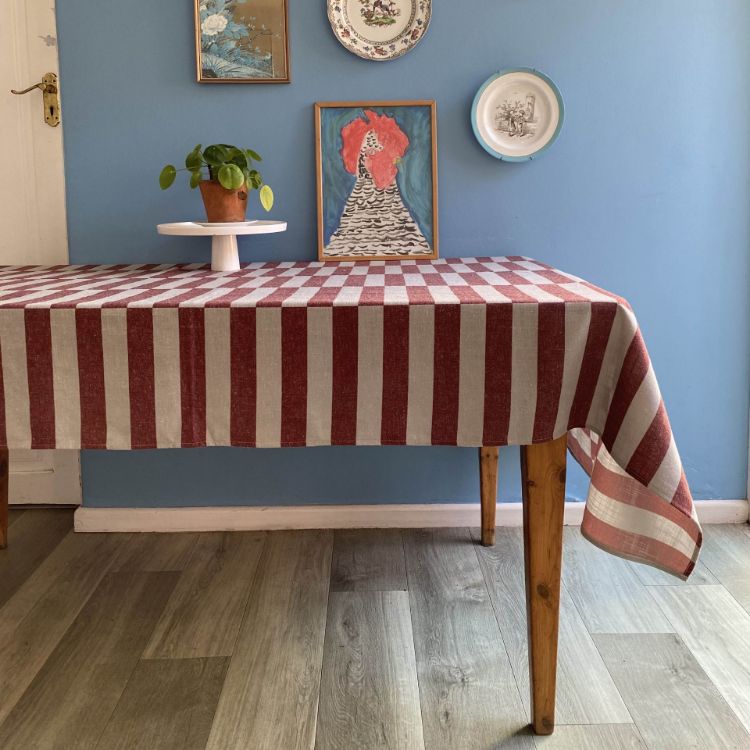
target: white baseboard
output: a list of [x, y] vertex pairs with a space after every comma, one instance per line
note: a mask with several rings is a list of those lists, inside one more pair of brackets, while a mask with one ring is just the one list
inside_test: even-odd
[[745, 523], [748, 522], [750, 515], [750, 506], [748, 500], [745, 499], [741, 500], [711, 500], [695, 501], [695, 505], [699, 520], [703, 525], [720, 524]]
[[[475, 527], [479, 525], [481, 507], [477, 504], [464, 504], [305, 506], [142, 508], [78, 508], [75, 513], [75, 530], [81, 532], [172, 532], [361, 528]], [[742, 523], [748, 521], [748, 500], [743, 500], [696, 501], [698, 516], [703, 524]], [[517, 527], [522, 525], [522, 507], [520, 503], [500, 503], [497, 508], [497, 526]], [[580, 525], [583, 515], [584, 503], [566, 502], [564, 524]]]

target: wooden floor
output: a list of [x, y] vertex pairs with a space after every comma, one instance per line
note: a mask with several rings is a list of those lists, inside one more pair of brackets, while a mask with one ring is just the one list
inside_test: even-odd
[[498, 528], [496, 548], [480, 548], [473, 530], [297, 532], [160, 535], [75, 535], [69, 510], [12, 511], [9, 549], [0, 553], [0, 749], [86, 748], [172, 750], [418, 749], [563, 748], [750, 749], [750, 526], [707, 527], [703, 558], [689, 584], [604, 554], [582, 539], [577, 529], [566, 529], [559, 662], [557, 729], [551, 738], [530, 735], [521, 531]]

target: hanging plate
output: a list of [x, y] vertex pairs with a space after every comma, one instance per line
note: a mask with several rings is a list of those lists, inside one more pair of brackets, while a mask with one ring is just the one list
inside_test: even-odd
[[564, 106], [561, 94], [553, 81], [540, 72], [527, 68], [503, 70], [490, 77], [477, 92], [472, 107], [472, 127], [479, 142], [487, 152], [500, 160], [518, 162], [533, 159], [550, 146], [560, 133], [564, 118]]
[[328, 0], [328, 17], [336, 37], [349, 51], [365, 59], [381, 61], [394, 59], [408, 52], [421, 40], [429, 25], [431, 14], [431, 0]]

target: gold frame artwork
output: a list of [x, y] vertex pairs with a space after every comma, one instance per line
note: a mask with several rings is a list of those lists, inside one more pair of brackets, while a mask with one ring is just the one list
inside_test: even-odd
[[[210, 13], [213, 0], [195, 0], [195, 22], [196, 74], [198, 83], [258, 83], [263, 84], [290, 83], [291, 77], [288, 25], [288, 0], [264, 0], [260, 2], [233, 0], [226, 0], [220, 12]], [[257, 70], [261, 71], [270, 61], [271, 75], [250, 76], [254, 57], [257, 61]], [[215, 49], [210, 53], [203, 47], [212, 44], [218, 45], [223, 42], [230, 45], [226, 52]], [[275, 54], [283, 54], [283, 67], [276, 76]], [[210, 54], [212, 67], [204, 65], [204, 56]], [[202, 20], [201, 5], [208, 14]], [[223, 69], [228, 74], [220, 75]], [[250, 12], [256, 15], [246, 17]]]
[[[335, 102], [314, 103], [315, 121], [316, 177], [318, 235], [318, 260], [330, 262], [349, 261], [373, 261], [415, 259], [433, 260], [439, 257], [438, 224], [437, 120], [436, 102], [432, 100], [387, 100], [381, 101]], [[326, 236], [331, 227], [327, 227], [326, 216], [330, 220], [332, 214], [327, 214], [325, 174], [336, 181], [330, 170], [335, 170], [340, 177], [346, 170], [352, 176], [352, 166], [342, 170], [341, 165], [331, 166], [332, 160], [344, 161], [343, 129], [336, 140], [336, 144], [328, 143], [334, 130], [324, 132], [322, 121], [323, 111], [331, 109], [350, 110], [361, 110], [360, 116], [370, 117], [365, 110], [375, 110], [375, 116], [380, 112], [381, 120], [383, 115], [395, 120], [395, 115], [388, 112], [400, 108], [427, 108], [429, 112], [429, 127], [423, 121], [421, 129], [422, 136], [429, 134], [431, 144], [421, 146], [421, 166], [431, 168], [431, 186], [421, 189], [423, 206], [428, 197], [432, 202], [428, 218], [422, 217], [421, 227], [416, 213], [410, 205], [409, 195], [402, 194], [395, 177], [388, 176], [396, 185], [394, 192], [399, 194], [392, 199], [393, 212], [384, 202], [385, 212], [391, 211], [393, 217], [402, 216], [400, 226], [406, 229], [408, 235], [413, 229], [416, 243], [426, 244], [430, 252], [400, 252], [373, 254], [332, 254], [326, 249], [340, 232], [343, 226], [348, 203], [352, 199], [359, 177], [348, 198], [342, 200], [341, 194], [336, 200], [343, 214], [338, 215], [338, 224], [327, 245]], [[398, 165], [409, 157], [408, 150], [395, 154], [393, 164]], [[329, 128], [337, 128], [340, 122], [330, 123]], [[357, 118], [353, 118], [345, 124], [350, 126]]]

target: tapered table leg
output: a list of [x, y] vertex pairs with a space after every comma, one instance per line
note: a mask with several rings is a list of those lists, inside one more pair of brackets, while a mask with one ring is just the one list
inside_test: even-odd
[[497, 500], [498, 462], [499, 451], [498, 447], [480, 447], [479, 452], [480, 475], [481, 517], [481, 540], [483, 546], [493, 546], [495, 542], [496, 510]]
[[0, 449], [0, 549], [4, 549], [7, 545], [9, 520], [8, 505], [9, 500], [8, 495], [9, 462], [7, 449]]
[[534, 733], [544, 735], [553, 733], [555, 722], [555, 707], [563, 519], [565, 494], [567, 435], [554, 441], [521, 448], [521, 462], [523, 489], [524, 546], [532, 725]]

